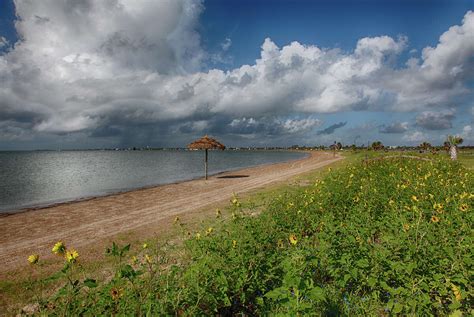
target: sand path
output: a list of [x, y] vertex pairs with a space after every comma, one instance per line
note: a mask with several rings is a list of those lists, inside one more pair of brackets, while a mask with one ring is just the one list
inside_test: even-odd
[[312, 152], [309, 157], [294, 161], [261, 166], [225, 173], [211, 177], [206, 181], [201, 179], [143, 189], [75, 202], [66, 203], [37, 210], [19, 213], [0, 218], [0, 274], [25, 265], [25, 258], [32, 253], [38, 253], [43, 257], [49, 257], [51, 247], [56, 241], [61, 240], [79, 249], [122, 233], [160, 224], [164, 219], [216, 204], [230, 199], [233, 193], [240, 194], [274, 183], [285, 181], [295, 176], [327, 165], [341, 159], [330, 153]]

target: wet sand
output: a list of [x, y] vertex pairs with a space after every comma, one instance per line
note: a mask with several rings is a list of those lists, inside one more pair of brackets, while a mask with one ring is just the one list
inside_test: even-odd
[[343, 158], [333, 157], [333, 153], [311, 152], [308, 157], [298, 160], [243, 169], [212, 176], [208, 180], [200, 179], [142, 189], [79, 201], [65, 203], [30, 211], [13, 214], [0, 218], [0, 278], [9, 272], [27, 265], [26, 258], [29, 254], [38, 253], [41, 258], [52, 257], [50, 250], [52, 245], [60, 240], [76, 248], [84, 249], [120, 234], [143, 230], [156, 232], [165, 221], [168, 226], [170, 217], [191, 213], [229, 200], [233, 193], [242, 194], [268, 185], [286, 181], [293, 177], [330, 164]]

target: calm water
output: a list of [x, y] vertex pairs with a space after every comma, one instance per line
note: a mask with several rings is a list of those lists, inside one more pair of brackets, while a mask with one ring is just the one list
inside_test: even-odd
[[[203, 176], [203, 164], [204, 153], [200, 151], [66, 151], [60, 152], [37, 151], [33, 152], [0, 152], [0, 213], [27, 207], [43, 205], [86, 197], [95, 196], [158, 184], [164, 184], [201, 177]], [[209, 174], [232, 170], [250, 166], [286, 161], [303, 157], [304, 153], [273, 151], [210, 151], [209, 156]]]

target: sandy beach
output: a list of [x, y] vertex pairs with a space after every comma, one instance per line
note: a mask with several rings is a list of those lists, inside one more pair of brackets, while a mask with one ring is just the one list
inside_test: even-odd
[[333, 157], [333, 153], [311, 152], [309, 156], [303, 159], [282, 163], [254, 167], [212, 176], [206, 181], [201, 179], [143, 189], [80, 201], [66, 203], [35, 210], [13, 214], [0, 218], [0, 278], [9, 272], [26, 265], [26, 257], [32, 253], [37, 253], [43, 258], [51, 257], [50, 249], [55, 242], [62, 240], [68, 245], [83, 249], [115, 236], [129, 232], [144, 230], [155, 233], [165, 221], [169, 226], [169, 219], [227, 201], [231, 198], [233, 193], [241, 194], [273, 184], [286, 181], [297, 175], [328, 165], [343, 158]]

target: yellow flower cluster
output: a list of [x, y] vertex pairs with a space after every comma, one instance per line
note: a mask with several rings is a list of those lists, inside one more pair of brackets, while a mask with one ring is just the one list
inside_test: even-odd
[[58, 241], [53, 247], [51, 252], [57, 255], [64, 255], [66, 251], [66, 247], [64, 243], [62, 241]]
[[28, 262], [31, 264], [37, 264], [39, 260], [39, 255], [37, 254], [33, 254], [28, 257]]
[[76, 262], [78, 257], [79, 257], [79, 253], [75, 250], [73, 249], [69, 249], [71, 250], [67, 250], [66, 253], [65, 257], [68, 262], [70, 263], [74, 263]]
[[76, 263], [78, 256], [79, 258], [79, 254], [76, 250], [72, 249], [68, 250], [65, 245], [62, 241], [58, 241], [53, 247], [52, 249], [52, 253], [53, 253], [60, 256], [64, 256], [67, 262], [70, 263]]
[[292, 245], [296, 245], [298, 241], [296, 235], [294, 234], [290, 234], [289, 237], [289, 241]]

